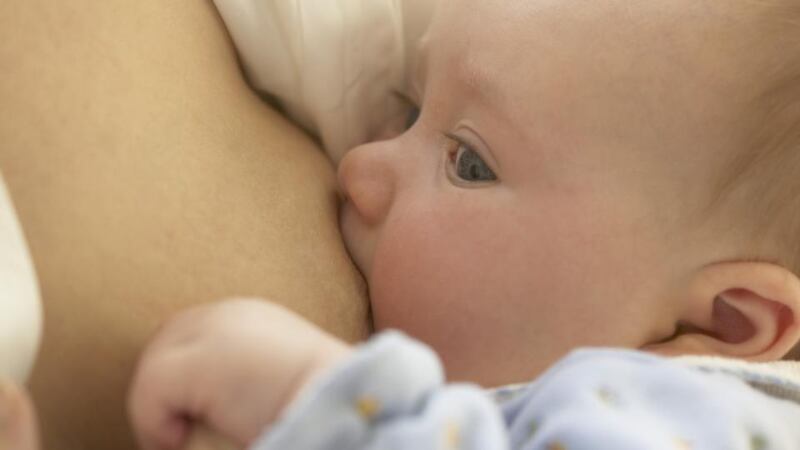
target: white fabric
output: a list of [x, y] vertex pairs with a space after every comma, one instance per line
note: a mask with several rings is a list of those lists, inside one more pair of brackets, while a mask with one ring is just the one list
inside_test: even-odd
[[1, 174], [0, 176], [0, 377], [22, 383], [27, 379], [33, 364], [39, 344], [41, 332], [41, 311], [39, 291], [33, 267], [20, 226]]
[[388, 119], [402, 112], [404, 105], [391, 91], [404, 91], [406, 80], [406, 68], [413, 57], [421, 33], [425, 30], [436, 0], [214, 0], [236, 46], [251, 85], [257, 90], [277, 98], [290, 116], [319, 138], [334, 162], [338, 162], [347, 150], [376, 136]]
[[735, 376], [743, 380], [755, 388], [771, 396], [800, 403], [800, 361], [749, 362], [744, 360], [709, 356], [682, 356], [674, 359], [679, 362], [707, 372], [723, 373]]
[[[338, 450], [342, 449], [383, 450], [441, 449], [460, 450], [534, 450], [557, 449], [671, 450], [680, 449], [707, 450], [797, 450], [800, 446], [800, 404], [767, 396], [747, 384], [755, 379], [765, 385], [781, 385], [788, 388], [796, 374], [791, 365], [777, 364], [758, 365], [714, 360], [683, 362], [633, 350], [596, 348], [575, 350], [530, 383], [484, 392], [476, 386], [445, 384], [441, 362], [430, 348], [398, 332], [388, 331], [374, 336], [347, 359], [309, 384], [273, 425], [263, 433], [251, 450]], [[735, 367], [736, 373], [717, 369]]]

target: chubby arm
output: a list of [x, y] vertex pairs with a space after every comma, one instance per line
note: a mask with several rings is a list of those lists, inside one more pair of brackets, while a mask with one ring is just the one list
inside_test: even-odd
[[129, 413], [141, 447], [146, 450], [185, 448], [198, 428], [206, 428], [231, 441], [236, 447], [243, 447], [253, 442], [268, 424], [272, 423], [284, 409], [311, 379], [348, 355], [351, 351], [349, 346], [301, 317], [274, 303], [246, 299], [227, 301], [187, 310], [165, 324], [151, 342], [141, 359], [130, 393]]
[[164, 325], [143, 356], [130, 394], [130, 415], [143, 450], [204, 449], [191, 441], [207, 435], [208, 430], [228, 440], [231, 448], [318, 450], [380, 446], [391, 442], [394, 448], [435, 448], [442, 438], [450, 440], [454, 450], [506, 450], [502, 419], [487, 395], [474, 386], [445, 385], [443, 371], [437, 356], [430, 349], [395, 332], [384, 333], [355, 350], [280, 306], [256, 300], [235, 300], [187, 311]]

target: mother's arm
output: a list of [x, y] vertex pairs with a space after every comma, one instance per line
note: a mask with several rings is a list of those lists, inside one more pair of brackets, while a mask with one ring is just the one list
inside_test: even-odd
[[125, 390], [140, 347], [159, 321], [180, 307], [233, 295], [262, 295], [286, 304], [343, 338], [353, 340], [365, 336], [367, 311], [362, 282], [347, 258], [337, 230], [333, 171], [314, 144], [273, 111], [263, 106], [242, 81], [231, 45], [210, 1], [182, 0], [74, 0], [67, 2], [28, 0], [24, 2], [0, 1], [0, 164], [23, 225], [38, 272], [45, 304], [45, 336], [31, 385], [43, 424], [45, 449], [133, 449], [124, 412]]

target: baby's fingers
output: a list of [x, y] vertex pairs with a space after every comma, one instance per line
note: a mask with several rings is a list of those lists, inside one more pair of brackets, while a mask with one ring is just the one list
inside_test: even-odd
[[187, 372], [184, 358], [179, 354], [161, 354], [157, 352], [143, 357], [138, 368], [129, 394], [128, 405], [129, 417], [141, 450], [171, 450], [183, 448], [187, 440], [191, 425], [189, 411], [191, 402], [187, 385], [192, 378]]
[[39, 450], [38, 428], [33, 407], [27, 395], [11, 384], [0, 381], [0, 450]]

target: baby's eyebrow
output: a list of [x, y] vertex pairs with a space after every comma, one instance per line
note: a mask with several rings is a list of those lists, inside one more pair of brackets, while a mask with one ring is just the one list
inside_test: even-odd
[[491, 69], [484, 64], [480, 64], [472, 58], [468, 57], [459, 60], [457, 64], [456, 76], [460, 84], [469, 90], [470, 94], [485, 106], [499, 113], [503, 112], [501, 106], [503, 102], [504, 94], [500, 87], [496, 82], [496, 77], [492, 76]]
[[[480, 64], [468, 54], [457, 59], [455, 73], [456, 81], [468, 90], [470, 94], [486, 107], [499, 114], [505, 114], [503, 108], [501, 108], [504, 95], [499, 86], [495, 81], [486, 65]], [[417, 45], [417, 55], [411, 75], [410, 87], [417, 101], [421, 100], [428, 71], [430, 55], [430, 45], [424, 37]]]
[[455, 61], [455, 66], [451, 76], [452, 82], [458, 86], [459, 95], [466, 103], [479, 105], [479, 109], [482, 109], [500, 122], [510, 125], [515, 123], [510, 109], [514, 102], [509, 98], [499, 80], [501, 80], [493, 66], [481, 62], [472, 55], [467, 54]]

